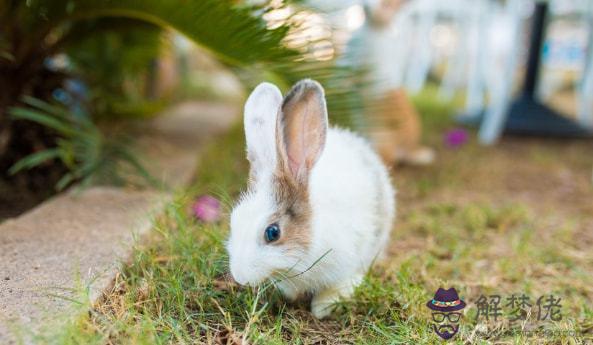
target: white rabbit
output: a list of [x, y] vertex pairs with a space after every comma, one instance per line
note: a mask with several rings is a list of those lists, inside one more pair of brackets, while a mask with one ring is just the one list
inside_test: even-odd
[[245, 105], [244, 123], [247, 146], [247, 157], [250, 162], [250, 185], [231, 213], [231, 233], [227, 245], [232, 276], [240, 284], [256, 285], [268, 279], [273, 281], [287, 299], [293, 300], [304, 294], [312, 294], [311, 312], [319, 319], [332, 313], [332, 304], [340, 298], [348, 298], [360, 282], [375, 258], [382, 253], [388, 241], [395, 213], [395, 197], [387, 169], [365, 140], [349, 131], [329, 127], [323, 87], [315, 81], [303, 80], [295, 84], [283, 100], [280, 90], [272, 84], [262, 82], [250, 95]]

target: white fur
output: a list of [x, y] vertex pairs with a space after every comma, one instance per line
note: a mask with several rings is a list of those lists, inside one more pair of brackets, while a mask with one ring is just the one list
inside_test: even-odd
[[227, 244], [230, 257], [231, 274], [239, 284], [256, 285], [271, 277], [286, 297], [293, 299], [305, 292], [313, 293], [312, 310], [316, 317], [324, 317], [332, 310], [328, 307], [340, 297], [348, 297], [359, 283], [375, 258], [383, 252], [388, 241], [395, 214], [395, 196], [386, 167], [364, 139], [349, 131], [336, 128], [329, 128], [324, 150], [309, 175], [309, 190], [312, 213], [311, 227], [312, 237], [311, 245], [306, 252], [289, 248], [266, 244], [263, 235], [268, 219], [275, 211], [271, 174], [276, 166], [262, 167], [258, 174], [263, 178], [258, 178], [241, 198], [231, 215], [231, 235]]
[[250, 162], [252, 171], [257, 175], [258, 172], [275, 165], [276, 158], [275, 143], [275, 131], [276, 121], [279, 109], [282, 102], [282, 95], [279, 89], [274, 85], [270, 83], [261, 83], [253, 91], [246, 102], [244, 110], [244, 122], [247, 150], [247, 157]]

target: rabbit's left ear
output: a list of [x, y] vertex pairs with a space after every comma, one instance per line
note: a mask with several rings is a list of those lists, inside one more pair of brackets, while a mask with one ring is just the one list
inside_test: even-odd
[[289, 174], [297, 183], [302, 184], [306, 183], [311, 170], [319, 158], [325, 145], [328, 123], [328, 118], [323, 88], [315, 81], [307, 79], [295, 84], [283, 101], [276, 131], [277, 139], [276, 144], [280, 163], [284, 171]]

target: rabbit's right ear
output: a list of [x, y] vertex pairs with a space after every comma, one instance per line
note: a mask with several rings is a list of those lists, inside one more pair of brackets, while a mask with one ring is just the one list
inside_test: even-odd
[[257, 178], [263, 170], [271, 170], [275, 168], [276, 164], [275, 135], [277, 117], [279, 112], [282, 101], [282, 95], [279, 89], [273, 84], [264, 82], [258, 85], [251, 93], [246, 102], [244, 110], [244, 125], [247, 148], [247, 157], [250, 163], [250, 176], [252, 180]]
[[307, 184], [308, 176], [324, 149], [328, 127], [328, 118], [324, 92], [322, 86], [314, 80], [304, 79], [295, 84], [285, 97], [281, 109], [281, 114], [278, 119], [277, 130], [277, 149], [282, 169], [298, 184]]

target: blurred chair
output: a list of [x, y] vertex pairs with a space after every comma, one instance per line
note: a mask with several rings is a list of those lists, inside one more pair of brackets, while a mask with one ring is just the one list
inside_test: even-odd
[[[513, 84], [511, 80], [507, 80], [508, 85], [504, 87], [500, 98], [494, 98], [486, 109], [484, 118], [480, 127], [479, 138], [482, 143], [487, 144], [493, 143], [498, 139], [504, 128], [515, 133], [565, 137], [589, 137], [593, 135], [593, 128], [585, 125], [583, 119], [583, 115], [577, 116], [577, 121], [573, 120], [544, 104], [537, 93], [540, 76], [542, 53], [548, 21], [549, 8], [556, 11], [560, 8], [571, 11], [573, 16], [588, 13], [584, 7], [587, 3], [579, 0], [569, 1], [571, 0], [551, 1], [533, 1], [536, 5], [533, 18], [524, 84], [517, 98], [513, 100], [510, 96]], [[517, 54], [512, 54], [507, 62], [508, 72], [511, 73], [516, 70]], [[591, 96], [576, 92], [575, 104], [586, 102]], [[509, 78], [512, 74], [504, 73], [502, 78]], [[586, 82], [586, 72], [582, 84], [584, 90]], [[591, 45], [591, 37], [589, 37], [589, 45]], [[590, 62], [585, 61], [589, 66]], [[589, 20], [588, 25], [592, 25]]]
[[[589, 135], [585, 125], [590, 128], [593, 121], [593, 65], [592, 33], [590, 33], [587, 63], [575, 101], [578, 106], [578, 124], [541, 104], [535, 95], [539, 74], [540, 50], [546, 23], [536, 16], [535, 20], [541, 20], [534, 27], [531, 39], [532, 46], [527, 67], [526, 83], [519, 98], [514, 100], [513, 94], [517, 72], [523, 52], [523, 26], [528, 6], [539, 3], [538, 10], [544, 15], [548, 8], [538, 1], [508, 0], [503, 3], [491, 0], [458, 0], [446, 1], [418, 0], [409, 2], [394, 20], [394, 27], [400, 28], [400, 35], [394, 41], [407, 40], [408, 44], [395, 43], [400, 48], [399, 56], [405, 57], [400, 63], [394, 64], [400, 69], [394, 75], [403, 75], [404, 86], [411, 92], [416, 92], [424, 86], [430, 72], [441, 64], [445, 64], [445, 72], [440, 84], [440, 94], [448, 98], [459, 92], [465, 93], [464, 121], [479, 124], [479, 141], [484, 144], [492, 144], [497, 140], [504, 128], [523, 133], [566, 136], [584, 136]], [[431, 43], [436, 27], [443, 21], [455, 30], [457, 42], [452, 54], [439, 61], [435, 53], [435, 47]], [[559, 7], [566, 11], [571, 11], [575, 14], [587, 16], [590, 29], [593, 24], [592, 9], [593, 1], [583, 0], [550, 0], [550, 7], [557, 11]]]
[[[492, 56], [499, 52], [499, 58], [492, 65], [484, 66], [486, 69], [485, 74], [488, 74], [488, 88], [489, 104], [483, 107], [483, 118], [480, 124], [478, 135], [479, 141], [483, 144], [491, 144], [495, 142], [502, 132], [512, 99], [513, 86], [515, 82], [515, 73], [518, 68], [521, 43], [521, 25], [522, 23], [521, 12], [524, 0], [508, 0], [503, 9], [500, 18], [500, 24], [504, 23], [505, 33], [501, 44], [496, 51], [492, 52]], [[480, 114], [479, 109], [467, 109], [468, 110]], [[496, 30], [497, 24], [491, 30]]]
[[586, 64], [582, 80], [579, 89], [578, 112], [578, 118], [580, 123], [590, 128], [593, 128], [593, 1], [587, 1], [584, 6], [585, 18], [586, 23], [588, 23], [588, 46], [586, 56]]
[[[443, 75], [439, 82], [439, 95], [449, 99], [460, 93], [465, 95], [463, 122], [473, 123], [479, 126], [478, 140], [485, 145], [495, 143], [505, 128], [524, 133], [558, 135], [590, 135], [586, 128], [593, 128], [593, 0], [507, 0], [503, 2], [495, 0], [409, 0], [404, 3], [383, 30], [364, 36], [371, 53], [380, 61], [365, 61], [374, 65], [374, 75], [383, 81], [375, 86], [380, 90], [403, 87], [412, 94], [422, 89], [432, 75]], [[527, 37], [524, 25], [536, 6], [540, 11], [543, 3], [548, 3], [552, 14], [569, 13], [571, 17], [586, 18], [589, 28], [588, 50], [585, 67], [574, 100], [577, 107], [577, 121], [573, 121], [539, 103], [538, 82], [542, 43], [545, 31], [545, 21], [541, 20], [532, 32], [531, 43], [532, 47], [527, 65], [526, 83], [516, 100], [513, 94], [517, 80], [517, 75], [526, 52], [525, 44]], [[449, 51], [441, 52], [435, 42], [439, 35], [445, 35]], [[369, 5], [381, 0], [360, 0], [359, 5], [352, 1], [346, 1], [349, 6]], [[549, 92], [553, 91], [554, 85], [548, 85]], [[537, 43], [533, 36], [537, 34], [540, 39]]]

